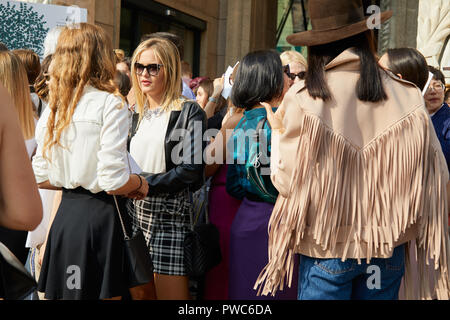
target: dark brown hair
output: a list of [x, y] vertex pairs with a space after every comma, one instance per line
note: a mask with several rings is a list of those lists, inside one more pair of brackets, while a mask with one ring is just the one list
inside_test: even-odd
[[446, 102], [450, 96], [450, 89], [447, 89], [444, 95], [444, 102]]
[[194, 93], [196, 95], [199, 88], [202, 87], [205, 92], [207, 93], [208, 97], [211, 97], [214, 91], [214, 87], [213, 80], [212, 80], [208, 78], [200, 81], [198, 86], [195, 88]]
[[269, 102], [274, 99], [282, 96], [284, 85], [284, 80], [282, 64], [279, 54], [273, 50], [262, 50], [249, 53], [242, 59], [239, 65], [235, 76], [231, 94], [231, 100], [234, 105], [239, 108], [243, 108], [249, 110], [262, 102]]
[[409, 81], [413, 83], [419, 88], [423, 90], [425, 86], [428, 79], [428, 71], [426, 59], [424, 57], [419, 51], [413, 48], [398, 48], [394, 49], [389, 49], [387, 50], [389, 70], [396, 74], [401, 74], [402, 79]]
[[48, 97], [49, 89], [47, 82], [49, 75], [48, 75], [50, 63], [51, 63], [53, 55], [51, 54], [50, 54], [46, 56], [42, 62], [41, 67], [41, 71], [37, 78], [34, 84], [34, 88], [36, 93], [39, 97], [41, 99], [46, 102], [48, 101]]
[[27, 49], [19, 49], [17, 50], [13, 50], [12, 52], [20, 59], [24, 66], [27, 73], [27, 74], [29, 85], [33, 85], [35, 83], [36, 79], [40, 73], [41, 69], [41, 65], [39, 57], [34, 51]]
[[345, 50], [353, 47], [354, 51], [360, 58], [360, 79], [358, 80], [356, 88], [358, 99], [362, 101], [377, 102], [388, 99], [384, 90], [381, 77], [382, 70], [379, 66], [375, 56], [374, 40], [372, 31], [368, 31], [357, 35], [334, 42], [322, 45], [308, 47], [308, 68], [306, 72], [306, 87], [311, 97], [315, 99], [319, 98], [325, 101], [333, 99], [325, 77], [325, 72], [324, 67], [336, 57]]
[[124, 72], [117, 70], [116, 71], [114, 78], [114, 82], [119, 90], [122, 96], [126, 99], [127, 95], [128, 95], [130, 90], [131, 90], [131, 81], [127, 74]]

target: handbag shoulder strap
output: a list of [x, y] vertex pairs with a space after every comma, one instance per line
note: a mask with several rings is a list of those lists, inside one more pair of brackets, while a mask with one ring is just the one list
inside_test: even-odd
[[123, 220], [121, 214], [117, 200], [116, 196], [114, 194], [113, 196], [114, 200], [117, 211], [119, 217], [125, 240], [129, 240], [130, 239], [127, 234]]
[[[254, 137], [254, 141], [259, 142], [261, 140], [260, 138], [265, 126], [266, 122], [268, 123], [267, 118], [268, 117], [264, 117], [260, 120], [259, 121], [255, 130], [256, 133]], [[270, 128], [270, 123], [269, 126]]]

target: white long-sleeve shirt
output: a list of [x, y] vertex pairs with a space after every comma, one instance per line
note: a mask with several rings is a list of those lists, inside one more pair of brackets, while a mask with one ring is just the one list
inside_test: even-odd
[[129, 171], [126, 146], [130, 122], [130, 114], [125, 104], [121, 109], [122, 100], [112, 94], [98, 90], [90, 86], [86, 86], [82, 96], [74, 112], [72, 120], [61, 136], [60, 145], [56, 145], [46, 154], [50, 161], [43, 157], [43, 149], [47, 128], [47, 123], [50, 113], [50, 108], [45, 109], [36, 127], [36, 138], [38, 147], [32, 163], [37, 183], [49, 181], [51, 185], [68, 189], [74, 189], [78, 187], [82, 187], [94, 193], [117, 190], [129, 180]]

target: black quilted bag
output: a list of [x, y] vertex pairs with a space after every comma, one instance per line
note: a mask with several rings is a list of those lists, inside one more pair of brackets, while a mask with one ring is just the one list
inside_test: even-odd
[[184, 242], [184, 259], [187, 275], [194, 278], [202, 277], [212, 268], [220, 263], [222, 259], [220, 245], [220, 238], [219, 231], [215, 225], [209, 223], [208, 214], [208, 193], [209, 185], [206, 184], [194, 194], [193, 207], [190, 214], [191, 230], [186, 236]]

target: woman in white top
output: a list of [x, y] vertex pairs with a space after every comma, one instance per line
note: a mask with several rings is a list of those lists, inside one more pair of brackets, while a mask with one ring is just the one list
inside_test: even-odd
[[[49, 233], [39, 281], [38, 290], [45, 293], [45, 299], [102, 299], [119, 298], [129, 286], [123, 265], [123, 235], [112, 195], [130, 195], [134, 198], [140, 198], [147, 193], [148, 186], [145, 180], [129, 171], [126, 148], [129, 126], [129, 113], [113, 82], [115, 69], [111, 42], [102, 27], [82, 23], [73, 27], [63, 28], [50, 68], [49, 104], [42, 115], [36, 130], [38, 146], [33, 162], [33, 167], [39, 188], [62, 189], [63, 193], [61, 203]], [[120, 205], [125, 213], [124, 201], [119, 197]]]
[[189, 192], [193, 191], [203, 184], [204, 168], [202, 155], [204, 149], [203, 134], [206, 129], [206, 114], [195, 101], [185, 101], [181, 97], [182, 82], [181, 77], [181, 65], [178, 50], [172, 42], [161, 38], [152, 38], [141, 43], [134, 53], [132, 61], [132, 77], [140, 120], [138, 128], [131, 141], [130, 153], [142, 169], [149, 185], [149, 192], [144, 200], [136, 201], [130, 207], [134, 228], [143, 230], [154, 266], [156, 295], [159, 300], [175, 299], [180, 300], [189, 299], [188, 277], [185, 270], [183, 253], [185, 236], [190, 228], [189, 215], [191, 207]]

